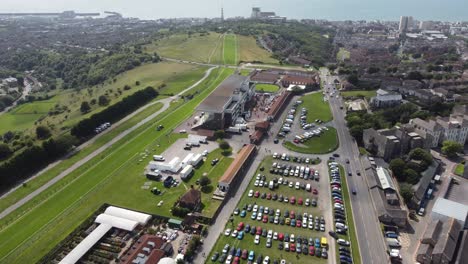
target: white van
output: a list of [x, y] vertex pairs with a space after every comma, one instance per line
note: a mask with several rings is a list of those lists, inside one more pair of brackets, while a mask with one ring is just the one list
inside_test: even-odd
[[306, 186], [306, 191], [310, 192], [311, 190], [311, 186], [312, 185], [308, 184]]
[[153, 155], [153, 160], [156, 161], [165, 161], [165, 158], [163, 156], [159, 155]]

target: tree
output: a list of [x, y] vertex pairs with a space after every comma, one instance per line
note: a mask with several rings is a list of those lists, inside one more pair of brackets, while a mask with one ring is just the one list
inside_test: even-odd
[[225, 136], [225, 131], [223, 130], [216, 130], [214, 134], [215, 138], [219, 139], [223, 139]]
[[405, 178], [405, 182], [412, 184], [416, 184], [419, 180], [420, 178], [419, 173], [412, 169], [405, 169], [403, 173]]
[[46, 139], [50, 137], [51, 136], [51, 132], [49, 128], [45, 126], [41, 125], [36, 128], [36, 135], [38, 139]]
[[410, 72], [407, 76], [407, 79], [412, 80], [417, 80], [421, 81], [424, 78], [422, 74], [418, 71], [414, 71]]
[[420, 167], [419, 171], [422, 171], [432, 164], [433, 160], [432, 155], [427, 151], [423, 149], [419, 148], [414, 148], [409, 154], [409, 158], [412, 159], [422, 161]]
[[400, 186], [400, 194], [405, 202], [406, 203], [408, 204], [411, 200], [413, 197], [414, 193], [410, 184], [406, 183], [402, 183]]
[[98, 100], [98, 104], [101, 106], [106, 106], [108, 105], [110, 101], [107, 96], [103, 95], [99, 96]]
[[135, 84], [137, 86], [141, 85], [140, 84], [140, 81], [136, 81]]
[[457, 153], [461, 153], [463, 150], [463, 146], [457, 142], [453, 141], [444, 141], [443, 144], [442, 149], [442, 153], [446, 155], [450, 158], [455, 158], [457, 157]]
[[394, 176], [399, 180], [397, 181], [404, 181], [404, 172], [406, 164], [405, 163], [402, 159], [399, 158], [391, 160], [389, 167], [392, 171]]
[[355, 85], [357, 85], [359, 81], [358, 76], [356, 74], [352, 74], [348, 76], [347, 81], [352, 84]]
[[2, 160], [8, 158], [12, 153], [11, 149], [10, 148], [7, 144], [3, 143], [0, 143], [0, 160]]
[[230, 147], [230, 146], [228, 142], [224, 140], [220, 141], [219, 144], [220, 149], [221, 149], [225, 151], [229, 149]]
[[86, 113], [90, 111], [91, 109], [91, 108], [88, 102], [87, 101], [83, 101], [81, 104], [80, 109], [81, 113], [85, 114]]
[[211, 180], [206, 176], [202, 176], [200, 179], [200, 184], [202, 187], [205, 186], [209, 185], [211, 182]]

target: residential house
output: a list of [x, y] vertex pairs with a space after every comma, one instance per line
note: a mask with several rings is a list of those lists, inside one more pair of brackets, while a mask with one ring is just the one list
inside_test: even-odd
[[371, 98], [370, 103], [373, 107], [378, 108], [383, 108], [392, 107], [398, 105], [402, 103], [402, 95], [398, 93], [394, 92], [390, 92], [382, 89], [380, 89], [376, 91], [377, 95], [376, 96]]

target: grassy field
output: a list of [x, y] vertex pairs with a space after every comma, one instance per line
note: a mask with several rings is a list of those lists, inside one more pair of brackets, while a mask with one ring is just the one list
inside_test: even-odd
[[267, 64], [279, 64], [278, 60], [272, 58], [270, 53], [262, 48], [256, 43], [256, 39], [251, 36], [247, 36], [237, 35], [238, 40], [240, 49], [240, 61], [245, 62], [261, 62]]
[[243, 76], [247, 76], [251, 74], [249, 73], [253, 72], [249, 69], [241, 69], [240, 74]]
[[145, 51], [151, 53], [157, 52], [160, 56], [178, 59], [205, 63], [212, 62], [216, 62], [221, 59], [216, 57], [223, 54], [213, 54], [223, 43], [222, 35], [211, 31], [209, 34], [201, 36], [198, 34], [193, 34], [191, 37], [186, 34], [180, 34], [172, 35], [163, 39], [158, 40], [149, 45], [145, 46]]
[[365, 98], [369, 101], [371, 97], [377, 96], [376, 95], [376, 91], [374, 90], [361, 90], [357, 91], [345, 91], [341, 92], [341, 94], [344, 98], [349, 97], [356, 97]]
[[[62, 128], [70, 127], [77, 122], [98, 112], [105, 108], [97, 105], [92, 106], [92, 111], [84, 115], [80, 111], [81, 101], [89, 101], [93, 98], [97, 99], [101, 95], [107, 94], [111, 100], [110, 104], [120, 101], [122, 98], [148, 86], [157, 87], [163, 83], [167, 86], [160, 90], [160, 93], [176, 93], [184, 89], [195, 81], [200, 79], [207, 68], [201, 66], [164, 62], [155, 64], [147, 64], [126, 72], [116, 77], [115, 81], [110, 81], [98, 86], [87, 89], [83, 89], [79, 91], [69, 90], [62, 91], [48, 100], [29, 103], [20, 106], [7, 113], [0, 115], [0, 134], [10, 130], [27, 130], [32, 133], [35, 122], [42, 117], [46, 117], [39, 124], [47, 124], [54, 128], [56, 133], [61, 132]], [[51, 116], [47, 116], [47, 112], [56, 105], [66, 106], [70, 111], [60, 114]], [[127, 91], [122, 88], [126, 85], [130, 85], [133, 88]], [[140, 82], [139, 86], [135, 85], [136, 81]]]
[[237, 65], [239, 61], [238, 55], [239, 51], [238, 41], [237, 40], [237, 36], [233, 34], [226, 34], [224, 38], [224, 63], [230, 65]]
[[[357, 238], [355, 225], [354, 222], [353, 213], [351, 205], [351, 200], [349, 194], [349, 190], [347, 186], [347, 180], [345, 176], [345, 171], [343, 167], [339, 165], [340, 174], [342, 181], [342, 192], [344, 200], [346, 216], [346, 225], [349, 227], [347, 235], [338, 234], [339, 237], [351, 242], [351, 252], [353, 260], [353, 263], [358, 264], [362, 264], [361, 257], [359, 251], [359, 246]], [[339, 262], [339, 250], [336, 251], [337, 262]]]
[[462, 176], [464, 172], [464, 164], [458, 164], [455, 169], [454, 171], [454, 175], [455, 174], [459, 176]]
[[314, 154], [322, 154], [329, 153], [337, 149], [339, 145], [339, 142], [337, 134], [336, 129], [328, 126], [329, 130], [324, 132], [318, 137], [313, 137], [304, 142], [298, 145], [292, 142], [288, 141], [284, 141], [283, 145], [287, 148], [293, 151], [301, 153]]
[[[35, 262], [66, 236], [103, 203], [111, 203], [116, 205], [156, 214], [165, 214], [155, 205], [160, 201], [147, 190], [141, 190], [142, 185], [147, 181], [143, 175], [143, 169], [150, 157], [143, 158], [145, 154], [161, 153], [176, 140], [184, 135], [167, 133], [190, 115], [194, 108], [224, 79], [220, 78], [230, 69], [222, 69], [200, 84], [205, 86], [204, 91], [179, 107], [166, 112], [155, 122], [142, 127], [133, 132], [103, 154], [93, 159], [87, 163], [19, 209], [0, 221], [0, 262], [13, 263]], [[164, 204], [172, 204], [177, 197], [169, 197], [163, 196]], [[159, 133], [155, 129], [160, 123], [167, 127]], [[153, 182], [152, 187], [158, 185]]]
[[279, 89], [280, 88], [276, 85], [266, 84], [256, 84], [256, 91], [259, 92], [274, 93], [278, 91]]
[[93, 144], [83, 149], [71, 157], [61, 162], [61, 163], [40, 176], [35, 178], [28, 182], [26, 186], [21, 187], [6, 197], [0, 199], [0, 211], [4, 210], [11, 205], [15, 203], [41, 186], [70, 166], [91, 153], [125, 130], [135, 125], [139, 122], [153, 113], [161, 109], [163, 105], [162, 103], [157, 103], [142, 111], [126, 122], [115, 128], [95, 141]]
[[337, 54], [337, 59], [338, 61], [342, 61], [349, 60], [350, 58], [350, 52], [343, 48], [340, 48]]
[[[327, 260], [319, 257], [293, 253], [278, 249], [278, 240], [273, 240], [271, 248], [266, 248], [266, 238], [261, 237], [259, 246], [254, 244], [254, 236], [250, 234], [245, 234], [243, 240], [239, 240], [230, 236], [225, 236], [223, 232], [219, 237], [211, 253], [207, 258], [207, 263], [215, 263], [210, 260], [215, 251], [220, 253], [225, 244], [229, 244], [237, 248], [245, 249], [255, 251], [255, 260], [261, 253], [264, 257], [270, 255], [271, 263], [276, 259], [284, 259], [292, 263], [327, 263]], [[251, 212], [247, 212], [245, 219], [239, 216], [233, 216], [233, 222], [226, 223], [226, 228], [235, 229], [239, 222], [243, 222], [252, 226], [260, 226], [264, 229], [271, 230], [275, 232], [282, 233], [295, 234], [295, 236], [319, 238], [325, 235], [325, 233], [303, 228], [293, 227], [285, 225], [278, 225], [271, 223], [264, 223], [251, 219]], [[237, 207], [241, 209], [245, 204], [256, 204], [270, 208], [280, 209], [283, 216], [285, 210], [294, 210], [297, 216], [305, 212], [309, 214], [320, 215], [322, 211], [317, 207], [307, 207], [282, 203], [277, 201], [248, 197], [248, 191], [246, 191], [239, 202]], [[277, 192], [287, 196], [305, 197], [312, 195], [304, 190], [299, 191], [281, 184]], [[247, 189], [259, 190], [261, 192], [269, 192], [268, 189], [254, 186], [255, 177], [254, 176]], [[268, 181], [278, 176], [270, 174], [267, 170], [261, 171], [258, 168], [255, 174], [265, 174]], [[270, 168], [273, 161], [271, 156], [265, 159], [259, 167]]]
[[323, 95], [320, 93], [314, 93], [303, 96], [300, 100], [304, 102], [298, 107], [300, 108], [304, 107], [308, 110], [307, 117], [307, 123], [313, 123], [317, 118], [325, 122], [331, 121], [333, 118], [330, 108], [329, 103], [323, 100]]

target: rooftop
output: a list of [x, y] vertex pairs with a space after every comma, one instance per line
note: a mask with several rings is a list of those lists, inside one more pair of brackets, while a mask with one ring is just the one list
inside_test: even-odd
[[247, 144], [240, 150], [235, 159], [228, 168], [223, 175], [219, 181], [225, 183], [230, 184], [234, 178], [238, 173], [243, 164], [245, 163], [247, 159], [255, 149], [255, 145], [251, 144]]
[[381, 167], [377, 167], [376, 169], [379, 181], [381, 186], [383, 190], [390, 189], [395, 190], [395, 187], [393, 182], [389, 173], [385, 168]]
[[249, 77], [235, 74], [229, 77], [225, 80], [197, 107], [197, 110], [202, 111], [207, 111], [220, 112], [224, 111], [225, 107], [226, 107], [235, 91], [241, 88], [243, 83], [249, 80]]
[[446, 199], [442, 198], [438, 198], [435, 203], [431, 212], [451, 217], [462, 222], [464, 222], [466, 219], [468, 212], [468, 206], [463, 204]]

